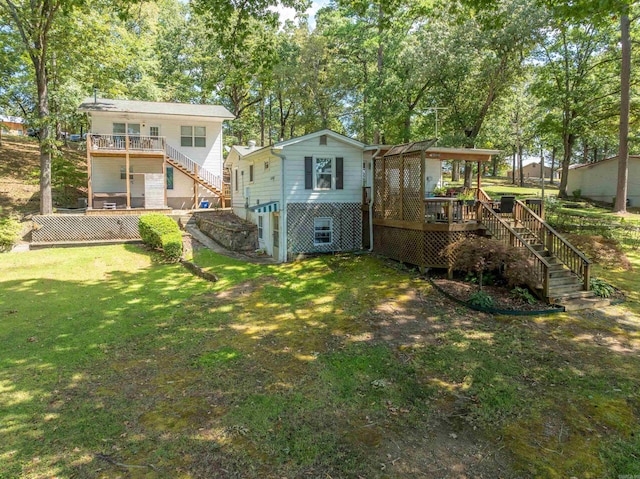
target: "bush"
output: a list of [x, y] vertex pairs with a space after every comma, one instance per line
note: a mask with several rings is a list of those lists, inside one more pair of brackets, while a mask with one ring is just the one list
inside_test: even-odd
[[21, 229], [19, 222], [11, 218], [0, 218], [0, 252], [10, 250], [16, 242]]
[[483, 291], [478, 291], [474, 293], [469, 297], [468, 303], [473, 306], [487, 309], [493, 307], [494, 301], [492, 297], [487, 293]]
[[572, 192], [573, 199], [577, 201], [578, 200], [580, 199], [581, 195], [581, 189], [577, 189]]
[[609, 284], [602, 280], [598, 278], [590, 278], [590, 288], [596, 296], [607, 298], [611, 297], [615, 292], [615, 288]]
[[527, 288], [515, 287], [511, 292], [512, 296], [517, 299], [529, 304], [534, 304], [536, 301], [536, 299], [530, 292]]
[[152, 248], [161, 249], [167, 258], [174, 261], [178, 260], [182, 254], [182, 235], [176, 222], [167, 216], [156, 213], [146, 214], [141, 216], [139, 222], [139, 231], [143, 242]]
[[520, 251], [507, 245], [499, 240], [482, 237], [467, 237], [448, 246], [443, 253], [448, 257], [454, 259], [453, 265], [454, 269], [477, 277], [480, 290], [485, 283], [484, 276], [491, 272], [497, 272], [507, 281], [510, 286], [525, 284], [527, 279], [530, 275], [530, 263]]

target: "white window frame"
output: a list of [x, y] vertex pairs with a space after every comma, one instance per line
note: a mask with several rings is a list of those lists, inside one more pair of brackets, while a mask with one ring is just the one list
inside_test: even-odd
[[[321, 190], [327, 191], [335, 189], [336, 166], [335, 157], [325, 156], [313, 156], [313, 190]], [[318, 175], [327, 175], [327, 173], [320, 173], [318, 170], [318, 160], [330, 160], [331, 164], [330, 181], [330, 185], [328, 188], [324, 187], [318, 187]]]
[[258, 215], [258, 238], [259, 240], [263, 240], [264, 226], [264, 216], [262, 215]]
[[[156, 125], [152, 125], [150, 126], [149, 127], [149, 136], [154, 137], [160, 137], [160, 126]], [[152, 130], [155, 129], [157, 130], [157, 135], [153, 135]]]
[[[331, 245], [333, 242], [333, 217], [314, 217], [314, 246], [322, 246]], [[328, 233], [329, 241], [318, 241], [318, 234], [324, 234]], [[328, 222], [328, 229], [318, 229], [320, 228], [324, 228], [323, 222]]]
[[[194, 147], [199, 148], [201, 147], [206, 148], [206, 126], [182, 125], [180, 127], [180, 143], [181, 147]], [[188, 144], [183, 144], [183, 139], [189, 139]], [[184, 132], [184, 129], [189, 129], [189, 133]], [[198, 135], [197, 130], [201, 129]]]

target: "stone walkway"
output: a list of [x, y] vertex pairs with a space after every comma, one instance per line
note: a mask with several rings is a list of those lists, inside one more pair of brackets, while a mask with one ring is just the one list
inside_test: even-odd
[[206, 235], [194, 224], [187, 223], [185, 229], [193, 238], [215, 253], [243, 261], [258, 264], [277, 264], [276, 260], [269, 256], [251, 256], [229, 250], [217, 243]]

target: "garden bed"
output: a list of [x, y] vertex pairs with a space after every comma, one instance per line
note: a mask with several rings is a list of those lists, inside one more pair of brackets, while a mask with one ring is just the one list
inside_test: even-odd
[[[487, 293], [493, 300], [493, 304], [490, 309], [508, 311], [534, 312], [539, 311], [558, 311], [558, 307], [547, 303], [533, 296], [533, 302], [528, 302], [524, 298], [517, 296], [512, 293], [513, 289], [497, 285], [484, 285], [483, 292]], [[468, 303], [474, 293], [478, 292], [478, 285], [474, 283], [462, 281], [461, 279], [450, 280], [443, 277], [432, 277], [431, 281], [440, 290], [454, 299], [466, 304]]]

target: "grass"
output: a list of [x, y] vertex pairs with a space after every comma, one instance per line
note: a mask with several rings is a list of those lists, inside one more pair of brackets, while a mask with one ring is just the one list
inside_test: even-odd
[[[370, 256], [325, 256], [285, 265], [251, 265], [198, 249], [194, 261], [221, 277], [217, 284], [204, 281], [134, 245], [34, 251], [0, 255], [0, 305], [0, 478], [82, 477], [408, 477], [418, 475], [482, 474], [486, 477], [616, 477], [621, 474], [638, 474], [638, 439], [640, 431], [640, 327], [637, 277], [615, 270], [601, 270], [598, 275], [632, 291], [629, 304], [601, 311], [529, 318], [479, 316], [446, 301], [410, 273]], [[640, 257], [629, 253], [633, 263], [640, 266]]]

